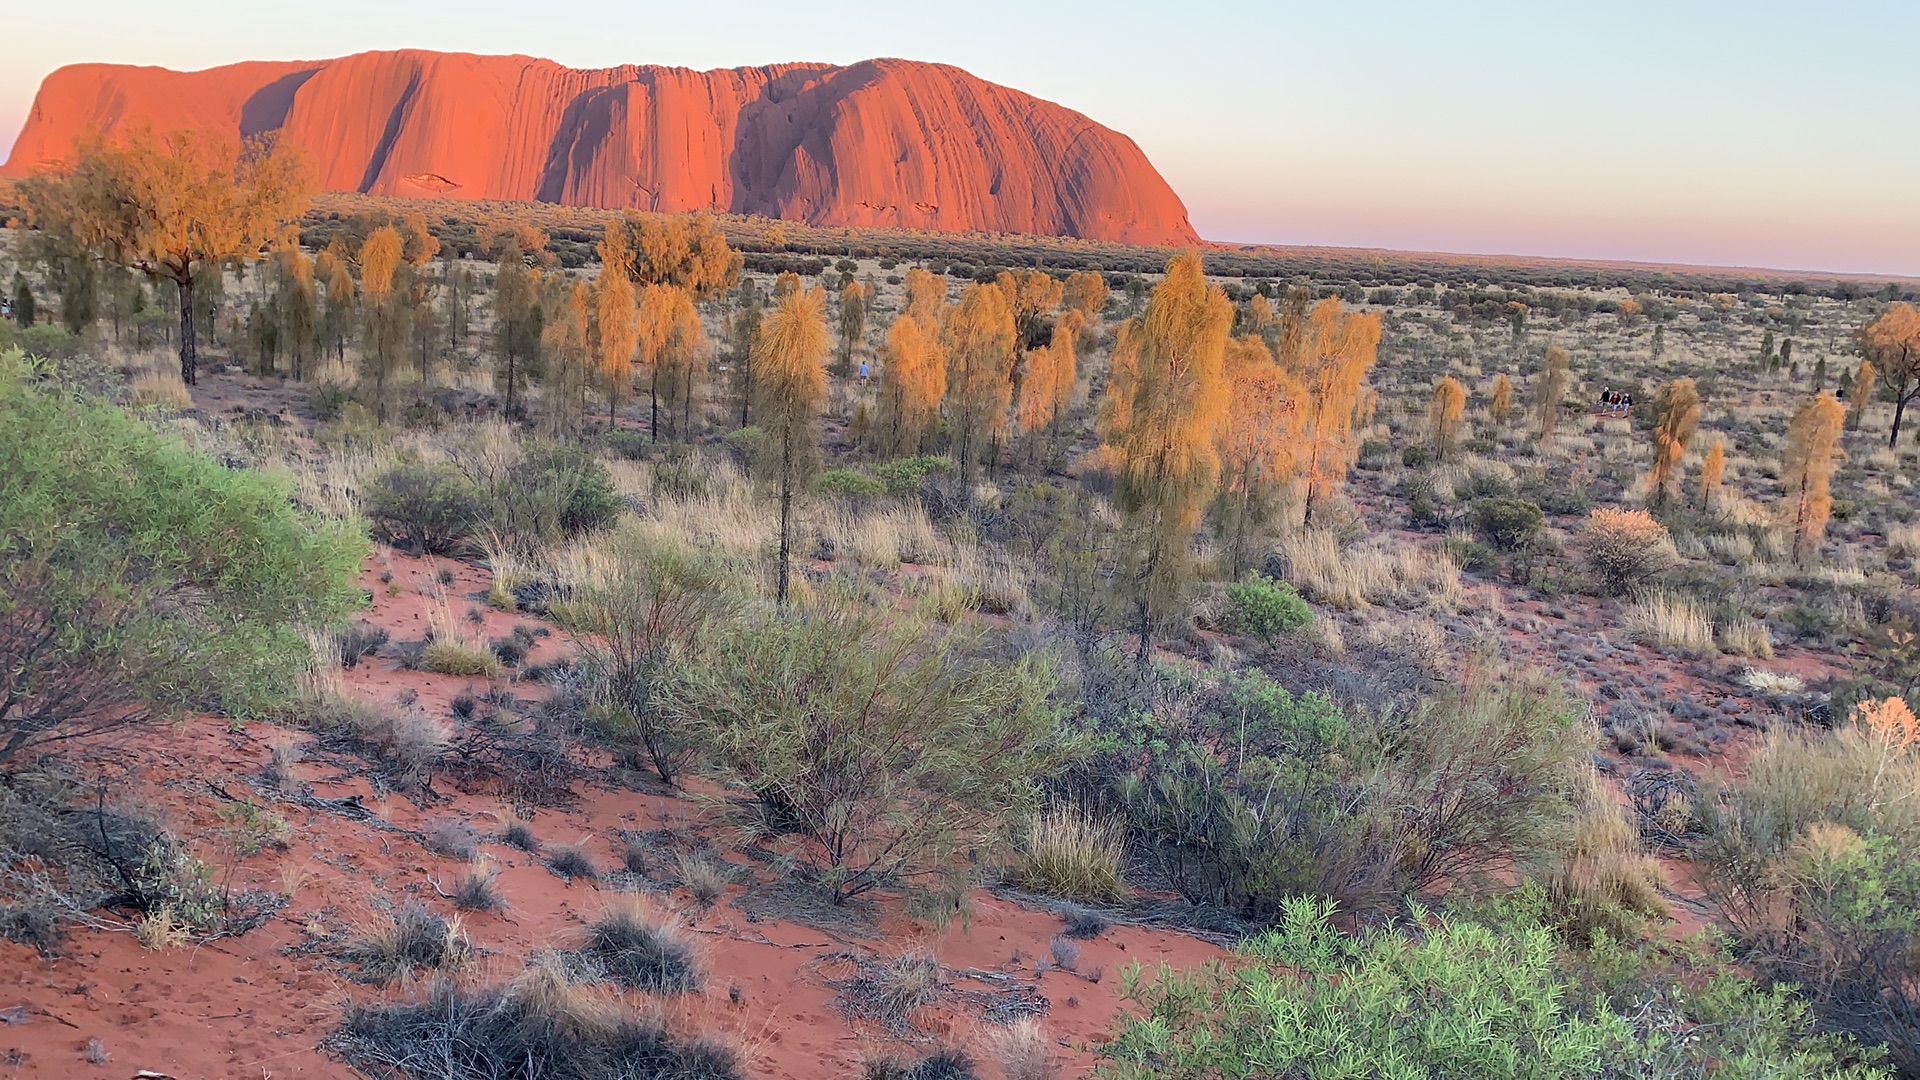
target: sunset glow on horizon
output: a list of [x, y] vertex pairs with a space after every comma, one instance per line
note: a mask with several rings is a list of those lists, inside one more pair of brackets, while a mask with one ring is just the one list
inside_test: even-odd
[[568, 65], [675, 64], [704, 69], [798, 60], [844, 63], [881, 55], [941, 62], [1072, 108], [1134, 139], [1185, 202], [1195, 228], [1209, 240], [1740, 266], [1920, 277], [1920, 141], [1912, 138], [1910, 65], [1903, 51], [1920, 29], [1920, 8], [1864, 2], [1813, 10], [1781, 3], [1618, 4], [1599, 12], [1491, 2], [1461, 10], [1409, 3], [1376, 4], [1363, 19], [1336, 5], [1198, 3], [1171, 7], [1119, 2], [1091, 10], [992, 2], [976, 5], [966, 26], [889, 5], [857, 5], [826, 18], [759, 3], [654, 12], [583, 2], [530, 22], [522, 5], [388, 5], [352, 0], [331, 7], [325, 24], [278, 9], [220, 1], [162, 19], [147, 7], [111, 0], [79, 9], [36, 8], [13, 17], [17, 34], [0, 73], [0, 147], [11, 147], [41, 80], [60, 65], [93, 61], [194, 69], [253, 59], [317, 59], [398, 47], [543, 56]]

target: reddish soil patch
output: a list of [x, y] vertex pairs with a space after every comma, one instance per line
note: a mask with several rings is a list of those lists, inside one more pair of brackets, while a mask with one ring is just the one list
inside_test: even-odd
[[[570, 807], [516, 808], [491, 795], [459, 793], [437, 779], [431, 795], [393, 793], [363, 761], [319, 747], [308, 734], [261, 724], [235, 731], [218, 718], [200, 717], [78, 748], [72, 756], [86, 775], [105, 778], [118, 798], [142, 803], [164, 816], [231, 889], [288, 893], [286, 908], [251, 932], [164, 952], [147, 951], [117, 919], [71, 932], [63, 956], [46, 960], [22, 945], [0, 944], [0, 1077], [120, 1077], [145, 1069], [178, 1078], [341, 1077], [351, 1070], [320, 1048], [350, 1003], [402, 998], [420, 987], [371, 988], [355, 982], [339, 948], [381, 913], [412, 897], [442, 915], [455, 910], [442, 893], [466, 865], [427, 850], [420, 835], [436, 822], [464, 821], [478, 833], [507, 909], [462, 917], [478, 958], [459, 978], [475, 982], [505, 982], [537, 951], [568, 947], [616, 898], [621, 879], [566, 882], [533, 855], [490, 839], [518, 817], [545, 845], [578, 845], [603, 872], [617, 870], [625, 849], [620, 833], [664, 831], [708, 844], [743, 877], [768, 886], [775, 875], [736, 849], [701, 796], [579, 784]], [[1010, 992], [1047, 1002], [1046, 1025], [1072, 1075], [1085, 1074], [1125, 1005], [1116, 994], [1126, 965], [1192, 967], [1226, 954], [1217, 946], [1175, 932], [1122, 925], [1078, 946], [1071, 970], [1059, 970], [1049, 946], [1063, 925], [1057, 915], [976, 889], [967, 916], [942, 930], [910, 919], [897, 897], [879, 902], [868, 930], [821, 920], [826, 930], [764, 911], [738, 882], [713, 906], [702, 908], [682, 888], [656, 892], [646, 902], [680, 918], [697, 939], [704, 975], [699, 991], [661, 1002], [635, 999], [641, 1008], [660, 1007], [678, 1030], [715, 1035], [737, 1047], [752, 1077], [845, 1077], [874, 1052], [911, 1056], [939, 1044], [978, 1045], [985, 995]], [[382, 549], [362, 578], [374, 599], [366, 620], [390, 633], [390, 645], [422, 639], [441, 595], [474, 637], [497, 638], [539, 620], [486, 607], [487, 573], [451, 560], [413, 558]], [[930, 949], [945, 968], [952, 993], [922, 1013], [904, 1037], [844, 1019], [828, 980], [845, 977], [848, 955], [894, 956], [912, 948]], [[451, 704], [458, 695], [505, 691], [530, 700], [546, 692], [507, 677], [493, 682], [400, 669], [388, 655], [374, 655], [345, 673], [349, 694], [384, 709], [415, 709], [455, 727]], [[258, 801], [288, 824], [285, 846], [238, 860], [221, 842], [223, 794]], [[276, 745], [289, 740], [308, 749], [291, 782], [276, 789], [262, 778]], [[548, 627], [523, 664], [547, 664], [569, 651], [562, 631]], [[92, 1038], [111, 1060], [86, 1060]], [[277, 796], [288, 789], [309, 795], [303, 802]]]

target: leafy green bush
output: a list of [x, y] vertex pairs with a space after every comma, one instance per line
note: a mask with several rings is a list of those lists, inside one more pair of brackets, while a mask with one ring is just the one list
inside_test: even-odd
[[1920, 788], [1920, 747], [1915, 747], [1912, 712], [1898, 699], [1864, 704], [1832, 733], [1775, 734], [1752, 758], [1744, 784], [1703, 795], [1696, 809], [1707, 833], [1695, 856], [1708, 893], [1764, 972], [1802, 983], [1828, 1020], [1864, 1038], [1889, 1043], [1896, 1062], [1910, 1076], [1920, 1069], [1920, 808], [1910, 794]]
[[1312, 610], [1291, 583], [1257, 577], [1249, 581], [1228, 585], [1229, 610], [1226, 624], [1233, 632], [1256, 638], [1270, 644], [1281, 635], [1304, 628], [1312, 622]]
[[1257, 670], [1213, 676], [1189, 686], [1163, 689], [1164, 706], [1131, 729], [1108, 720], [1102, 748], [1120, 759], [1111, 769], [1107, 797], [1125, 807], [1137, 846], [1153, 857], [1173, 888], [1191, 902], [1227, 907], [1251, 918], [1270, 918], [1288, 896], [1308, 894], [1334, 898], [1348, 909], [1379, 911], [1440, 882], [1510, 868], [1550, 856], [1573, 812], [1572, 793], [1588, 746], [1575, 709], [1554, 689], [1528, 679], [1497, 682], [1483, 669], [1464, 676], [1463, 685], [1404, 713], [1346, 713], [1320, 694], [1294, 695]]
[[715, 564], [633, 528], [617, 528], [595, 544], [598, 559], [591, 574], [573, 583], [566, 600], [553, 606], [554, 617], [576, 633], [587, 678], [589, 717], [623, 761], [653, 768], [663, 782], [673, 783], [691, 759], [693, 748], [680, 727], [667, 721], [662, 710], [663, 688], [715, 620], [732, 612], [736, 603], [729, 581], [737, 579]]
[[1640, 981], [1618, 1003], [1588, 993], [1562, 970], [1553, 937], [1533, 919], [1494, 926], [1415, 913], [1418, 934], [1390, 927], [1345, 936], [1332, 927], [1333, 905], [1305, 897], [1287, 901], [1276, 929], [1241, 946], [1245, 964], [1194, 973], [1175, 973], [1163, 966], [1157, 982], [1145, 983], [1137, 965], [1123, 975], [1123, 993], [1146, 1008], [1106, 1049], [1113, 1062], [1102, 1073], [1113, 1080], [1252, 1080], [1259, 1077], [1534, 1080], [1712, 1076], [1734, 1080], [1786, 1077], [1873, 1080], [1889, 1075], [1853, 1044], [1815, 1032], [1811, 1016], [1788, 988], [1761, 989], [1735, 975], [1718, 973], [1697, 993], [1678, 980]]
[[926, 455], [919, 455], [887, 462], [875, 468], [874, 473], [889, 494], [897, 496], [909, 495], [917, 491], [930, 475], [949, 475], [955, 471], [952, 461], [948, 458]]
[[1474, 529], [1489, 543], [1503, 551], [1518, 551], [1527, 546], [1539, 532], [1544, 516], [1541, 507], [1527, 500], [1512, 498], [1489, 498], [1476, 501], [1472, 506], [1471, 519]]
[[464, 550], [486, 518], [488, 508], [484, 495], [473, 481], [450, 463], [402, 462], [375, 477], [361, 493], [361, 509], [372, 523], [377, 539], [424, 554], [451, 555]]
[[816, 487], [820, 494], [856, 500], [870, 499], [885, 496], [888, 487], [881, 481], [852, 469], [835, 468], [824, 471], [816, 480]]
[[885, 885], [953, 872], [957, 852], [991, 847], [1009, 818], [1033, 805], [1038, 780], [1068, 759], [1071, 749], [1057, 738], [1050, 664], [1034, 653], [1008, 664], [981, 657], [975, 633], [893, 618], [885, 612], [830, 607], [793, 617], [775, 616], [716, 629], [714, 647], [671, 684], [668, 716], [688, 729], [712, 758], [732, 772], [761, 802], [764, 824], [816, 840], [819, 863], [810, 869], [838, 902]]
[[15, 353], [0, 357], [0, 631], [0, 763], [30, 748], [129, 723], [155, 710], [191, 707], [243, 718], [267, 713], [291, 694], [310, 657], [300, 626], [339, 621], [361, 598], [352, 581], [366, 552], [366, 541], [339, 523], [322, 521], [293, 509], [287, 482], [260, 472], [229, 470], [107, 404], [77, 400], [34, 384], [30, 363]]

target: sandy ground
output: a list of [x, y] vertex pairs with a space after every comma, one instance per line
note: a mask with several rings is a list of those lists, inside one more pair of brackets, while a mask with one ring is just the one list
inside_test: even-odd
[[[167, 817], [177, 835], [199, 838], [199, 857], [215, 865], [229, 888], [289, 893], [287, 907], [255, 931], [163, 952], [146, 951], [124, 924], [75, 930], [60, 958], [48, 959], [23, 946], [0, 942], [0, 1077], [131, 1077], [144, 1070], [180, 1079], [346, 1077], [352, 1070], [321, 1048], [351, 1003], [408, 997], [421, 986], [367, 987], [354, 982], [338, 948], [383, 912], [412, 897], [443, 915], [456, 910], [440, 891], [465, 865], [429, 852], [418, 835], [432, 822], [461, 819], [488, 838], [522, 812], [493, 795], [460, 793], [441, 777], [423, 804], [373, 784], [358, 760], [312, 751], [294, 769], [296, 781], [321, 800], [357, 796], [371, 813], [364, 819], [277, 800], [255, 787], [278, 743], [310, 737], [266, 724], [234, 730], [221, 719], [198, 717], [78, 751], [82, 766]], [[749, 879], [770, 880], [767, 868], [721, 846], [741, 882], [705, 909], [682, 890], [653, 893], [647, 902], [680, 918], [698, 941], [705, 976], [698, 992], [635, 1005], [664, 1012], [676, 1029], [716, 1036], [735, 1047], [755, 1077], [845, 1077], [872, 1053], [922, 1053], [940, 1044], [977, 1049], [993, 995], [1039, 996], [1067, 1075], [1085, 1074], [1125, 1005], [1118, 997], [1121, 970], [1133, 963], [1190, 967], [1225, 955], [1217, 945], [1162, 930], [1120, 925], [1080, 947], [1073, 971], [1050, 969], [1050, 942], [1063, 926], [1056, 914], [979, 890], [970, 895], [970, 916], [940, 929], [909, 918], [898, 898], [884, 898], [868, 912], [868, 925], [837, 925], [830, 910], [817, 926], [772, 916], [745, 900]], [[569, 883], [547, 870], [538, 857], [497, 842], [482, 842], [508, 909], [462, 916], [478, 958], [460, 977], [477, 984], [510, 980], [538, 950], [570, 947], [615, 898], [616, 880]], [[624, 848], [619, 831], [667, 830], [725, 843], [708, 803], [695, 796], [582, 786], [570, 808], [534, 808], [525, 822], [545, 845], [579, 845], [601, 868], [614, 869]], [[485, 607], [486, 572], [455, 562], [381, 551], [362, 579], [375, 598], [365, 619], [391, 633], [393, 643], [421, 639], [441, 593], [456, 616], [479, 610], [485, 637], [539, 621]], [[892, 956], [916, 948], [932, 950], [947, 970], [949, 1001], [924, 1011], [904, 1038], [846, 1020], [827, 981], [850, 974], [848, 955]], [[451, 722], [450, 703], [459, 694], [482, 695], [490, 683], [404, 670], [376, 655], [346, 673], [349, 694], [387, 707], [414, 709]], [[262, 802], [288, 822], [287, 844], [236, 862], [220, 851], [217, 791]], [[551, 630], [525, 662], [546, 663], [568, 650], [561, 631]], [[503, 679], [491, 686], [533, 700], [543, 689]]]

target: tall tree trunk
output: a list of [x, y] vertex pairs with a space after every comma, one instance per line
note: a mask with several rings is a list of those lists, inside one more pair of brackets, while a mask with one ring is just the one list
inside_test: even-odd
[[790, 560], [790, 512], [791, 508], [792, 440], [791, 432], [786, 432], [783, 438], [780, 501], [780, 533], [777, 602], [782, 608], [787, 604], [789, 592]]
[[178, 351], [183, 381], [190, 386], [197, 385], [197, 345], [194, 321], [193, 282], [190, 270], [174, 279], [178, 288], [180, 307], [180, 342]]

